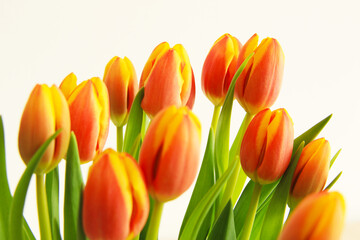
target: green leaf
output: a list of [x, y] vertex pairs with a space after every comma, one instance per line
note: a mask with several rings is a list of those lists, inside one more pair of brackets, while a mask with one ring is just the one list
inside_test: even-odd
[[228, 202], [221, 213], [214, 226], [210, 234], [208, 239], [211, 240], [219, 240], [217, 239], [226, 240], [234, 240], [236, 239], [236, 235], [234, 221], [234, 217], [231, 200], [228, 201]]
[[330, 190], [333, 185], [335, 184], [342, 174], [342, 170], [332, 181], [325, 189], [326, 190]]
[[149, 209], [150, 207], [149, 211], [149, 215], [147, 216], [149, 216], [145, 225], [140, 234], [139, 239], [142, 240], [146, 240], [146, 238], [148, 230], [150, 223], [150, 221], [152, 214], [154, 206], [154, 204], [155, 200], [149, 195], [149, 206], [150, 204]]
[[143, 120], [143, 110], [141, 107], [141, 103], [144, 96], [144, 88], [141, 88], [137, 94], [133, 102], [130, 110], [129, 117], [126, 129], [124, 140], [124, 152], [131, 154], [132, 151], [133, 153], [134, 144], [139, 135], [141, 135], [142, 124]]
[[82, 226], [82, 204], [83, 182], [81, 170], [80, 165], [80, 160], [79, 156], [77, 143], [76, 138], [73, 132], [71, 134], [66, 163], [65, 184], [64, 212], [64, 240], [77, 238], [78, 240], [85, 239], [85, 237]]
[[213, 186], [210, 189], [202, 199], [197, 205], [195, 209], [190, 216], [183, 230], [182, 234], [180, 238], [182, 240], [194, 239], [194, 236], [197, 236], [201, 226], [204, 220], [215, 201], [229, 178], [236, 167], [240, 162], [237, 157], [236, 160], [231, 163], [229, 167]]
[[223, 106], [221, 110], [215, 135], [215, 162], [218, 167], [220, 172], [220, 176], [227, 168], [229, 160], [229, 147], [230, 125], [231, 115], [234, 97], [234, 90], [236, 81], [245, 67], [250, 58], [253, 56], [253, 53], [247, 57], [238, 69], [233, 78], [229, 87]]
[[264, 220], [270, 201], [271, 198], [274, 193], [274, 190], [269, 196], [269, 197], [265, 199], [263, 203], [258, 207], [254, 222], [253, 227], [251, 233], [250, 240], [260, 240], [260, 236], [261, 230]]
[[58, 167], [57, 167], [47, 174], [46, 175], [46, 191], [50, 223], [51, 227], [52, 239], [55, 240], [60, 240], [61, 238], [59, 223], [59, 172]]
[[339, 149], [332, 159], [331, 158], [330, 165], [330, 169], [339, 155], [342, 149]]
[[[24, 220], [23, 219], [23, 212], [25, 201], [26, 196], [28, 188], [32, 175], [51, 141], [55, 139], [60, 132], [60, 130], [58, 130], [39, 148], [31, 159], [26, 168], [19, 182], [15, 191], [13, 200], [11, 204], [10, 211], [9, 219], [10, 225], [9, 227], [10, 231], [9, 235], [11, 240], [16, 240], [23, 239], [23, 231], [19, 231], [19, 227], [23, 225]], [[31, 237], [31, 233], [30, 235], [26, 230], [26, 234]]]
[[[214, 153], [214, 134], [212, 129], [210, 127], [207, 144], [203, 160], [197, 180], [189, 203], [182, 223], [179, 235], [180, 238], [187, 221], [197, 205], [208, 191], [214, 184], [215, 179], [214, 172], [214, 161], [213, 157]], [[212, 215], [212, 211], [210, 211], [204, 221], [202, 231], [200, 231], [197, 237], [204, 240], [207, 234], [207, 230], [210, 228]]]
[[276, 239], [282, 228], [285, 211], [290, 188], [294, 172], [304, 146], [304, 142], [302, 142], [298, 148], [296, 152], [292, 158], [289, 166], [282, 177], [280, 182], [276, 188], [273, 197], [272, 197], [268, 208], [266, 214], [262, 228], [261, 235], [261, 239], [269, 240]]

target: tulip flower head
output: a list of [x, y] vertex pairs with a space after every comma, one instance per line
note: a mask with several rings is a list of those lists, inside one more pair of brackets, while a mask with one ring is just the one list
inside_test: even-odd
[[136, 94], [138, 90], [138, 86], [136, 74], [134, 67], [130, 60], [126, 57], [123, 59], [116, 56], [110, 60], [106, 67], [103, 80], [105, 83], [108, 89], [110, 101], [110, 114], [112, 122], [118, 127], [120, 127], [126, 124], [132, 103]]
[[238, 39], [234, 37], [229, 34], [224, 34], [215, 42], [207, 56], [203, 66], [202, 73], [202, 87], [203, 91], [207, 97], [215, 106], [222, 105], [224, 101], [230, 84], [234, 75], [239, 67], [239, 63], [238, 59], [242, 45]]
[[289, 239], [296, 240], [319, 240], [317, 239], [335, 240], [340, 239], [345, 219], [345, 202], [343, 197], [340, 193], [324, 191], [325, 192], [315, 193], [310, 195], [303, 199], [290, 215], [280, 235], [279, 240], [285, 240]]
[[241, 74], [238, 79], [235, 86], [235, 96], [238, 101], [245, 111], [252, 115], [253, 115], [264, 109], [272, 106], [278, 97], [282, 81], [284, 66], [284, 54], [280, 45], [276, 39], [270, 38], [263, 39], [259, 46], [257, 46], [258, 42], [258, 35], [254, 34], [242, 48], [239, 57], [239, 66], [253, 51], [254, 54]]
[[[98, 153], [103, 149], [108, 134], [109, 122], [109, 98], [107, 89], [105, 83], [100, 80], [100, 78], [95, 77], [83, 82], [77, 86], [74, 83], [67, 78], [66, 77], [60, 86], [61, 90], [69, 92], [67, 100], [69, 105], [71, 121], [71, 129], [76, 135], [81, 163], [85, 163], [91, 161], [95, 156]], [[71, 86], [76, 87], [72, 89]]]
[[178, 107], [183, 106], [187, 106], [191, 108], [193, 104], [195, 96], [195, 82], [193, 73], [188, 56], [184, 48], [180, 43], [171, 48], [167, 42], [163, 42], [156, 47], [151, 54], [143, 70], [140, 80], [140, 88], [144, 86], [144, 96], [141, 105], [145, 112], [152, 117], [161, 110], [169, 106], [174, 105]]
[[67, 151], [70, 139], [70, 120], [69, 109], [65, 98], [60, 89], [55, 86], [49, 87], [44, 84], [41, 85], [37, 84], [31, 93], [24, 110], [21, 120], [18, 139], [19, 147], [19, 151], [23, 161], [27, 164], [41, 145], [52, 135], [58, 130], [61, 129], [60, 133], [55, 140], [51, 142], [44, 154], [37, 167], [34, 173], [41, 174], [47, 173], [57, 166], [59, 162], [65, 155]]
[[149, 211], [149, 200], [142, 174], [135, 160], [129, 155], [125, 153], [119, 153], [111, 149], [107, 149], [96, 157], [89, 171], [88, 177], [83, 196], [83, 208], [82, 213], [83, 225], [85, 233], [89, 239], [114, 239], [118, 240], [127, 239], [131, 239], [139, 234], [146, 222]]
[[194, 180], [196, 176], [199, 160], [201, 129], [200, 123], [196, 116], [186, 107], [177, 108], [174, 106], [170, 106], [159, 113], [152, 121], [145, 136], [140, 153], [139, 160], [140, 166], [144, 173], [145, 180], [150, 194], [157, 200], [161, 202], [165, 202], [176, 198], [188, 189]]
[[241, 164], [244, 171], [252, 180], [261, 184], [267, 184], [276, 181], [283, 175], [289, 164], [293, 148], [293, 138], [294, 134], [293, 123], [290, 117], [285, 109], [280, 109], [272, 111], [269, 109], [265, 109], [257, 114], [250, 123], [246, 131], [242, 142], [240, 154]]
[[312, 193], [318, 192], [322, 190], [325, 185], [328, 175], [330, 164], [330, 145], [328, 141], [323, 138], [312, 141], [306, 145], [303, 150], [301, 154], [293, 176], [289, 197], [289, 206], [293, 208], [306, 196]]

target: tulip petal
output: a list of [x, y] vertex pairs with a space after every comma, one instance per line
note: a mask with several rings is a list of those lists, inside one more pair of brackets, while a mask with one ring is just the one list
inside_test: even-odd
[[65, 77], [65, 78], [62, 82], [59, 87], [64, 95], [66, 99], [68, 99], [72, 92], [76, 87], [77, 78], [75, 74], [74, 73], [70, 73], [69, 75]]

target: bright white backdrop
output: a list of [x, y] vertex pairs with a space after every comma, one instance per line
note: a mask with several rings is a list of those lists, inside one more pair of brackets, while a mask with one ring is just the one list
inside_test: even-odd
[[[286, 107], [295, 124], [295, 135], [299, 134], [332, 112], [334, 117], [320, 135], [330, 141], [333, 155], [339, 148], [343, 149], [328, 178], [332, 179], [339, 171], [343, 171], [343, 175], [334, 187], [345, 196], [347, 204], [347, 220], [346, 239], [350, 238], [349, 231], [360, 224], [359, 162], [360, 110], [359, 86], [360, 76], [360, 29], [359, 4], [357, 0], [328, 1], [216, 1], [212, 0], [192, 1], [104, 1], [62, 1], [56, 4], [49, 1], [20, 1], [0, 0], [0, 113], [3, 117], [5, 128], [8, 176], [11, 188], [13, 192], [25, 166], [19, 156], [17, 148], [17, 137], [20, 118], [29, 94], [36, 83], [59, 84], [68, 73], [74, 72], [80, 81], [96, 76], [102, 77], [105, 65], [115, 55], [129, 57], [133, 63], [139, 77], [145, 63], [153, 48], [162, 41], [167, 41], [172, 45], [179, 43], [183, 44], [188, 53], [195, 73], [197, 92], [194, 110], [203, 125], [202, 148], [204, 150], [213, 107], [203, 95], [200, 84], [202, 64], [212, 44], [218, 37], [227, 32], [235, 36], [244, 44], [249, 37], [256, 32], [263, 38], [268, 36], [277, 38], [282, 46], [286, 57], [284, 78], [281, 93], [273, 108]], [[191, 192], [190, 190], [181, 197], [165, 205], [160, 230], [160, 239], [176, 239]], [[39, 237], [35, 196], [35, 184], [32, 180], [24, 214], [38, 239]], [[244, 112], [235, 101], [231, 128], [233, 138], [244, 116]], [[106, 147], [115, 147], [116, 136], [115, 129], [112, 125]], [[60, 173], [64, 175], [64, 162], [60, 166]], [[84, 166], [84, 179], [86, 175], [88, 166]]]

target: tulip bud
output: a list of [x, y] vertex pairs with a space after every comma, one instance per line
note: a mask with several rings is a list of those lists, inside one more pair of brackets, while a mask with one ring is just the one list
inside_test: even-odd
[[145, 112], [152, 117], [161, 110], [169, 106], [174, 105], [178, 107], [183, 106], [192, 106], [195, 96], [195, 92], [192, 86], [195, 86], [194, 77], [188, 56], [183, 46], [178, 44], [171, 48], [167, 42], [163, 42], [156, 47], [150, 56], [143, 70], [140, 80], [140, 88], [144, 86], [144, 96], [141, 105]]
[[142, 174], [135, 160], [129, 155], [125, 153], [118, 153], [111, 149], [107, 149], [96, 157], [89, 171], [87, 182], [83, 194], [83, 206], [82, 213], [83, 225], [85, 233], [89, 239], [131, 239], [139, 234], [146, 222], [149, 211], [149, 200]]
[[280, 235], [279, 240], [285, 240], [289, 239], [296, 240], [319, 240], [317, 239], [335, 240], [340, 239], [345, 219], [345, 202], [343, 196], [337, 192], [331, 192], [323, 191], [325, 192], [315, 193], [310, 195], [303, 199], [290, 215]]
[[285, 109], [280, 109], [272, 111], [269, 109], [265, 109], [257, 114], [250, 123], [244, 135], [241, 147], [240, 156], [242, 168], [249, 177], [254, 181], [264, 185], [278, 180], [283, 174], [287, 168], [291, 159], [293, 147], [293, 138], [294, 134], [293, 123], [290, 117]]
[[284, 65], [284, 54], [280, 45], [276, 39], [270, 38], [263, 39], [259, 46], [257, 46], [258, 40], [258, 35], [254, 34], [242, 48], [239, 57], [239, 66], [253, 51], [254, 54], [241, 74], [238, 79], [235, 86], [235, 96], [238, 101], [245, 111], [252, 115], [255, 114], [264, 109], [272, 106], [278, 97], [282, 80]]
[[67, 151], [70, 139], [70, 120], [69, 109], [65, 98], [60, 89], [55, 86], [49, 87], [44, 84], [41, 85], [37, 84], [31, 93], [26, 105], [21, 120], [18, 141], [20, 154], [24, 162], [27, 164], [41, 145], [52, 135], [58, 130], [61, 129], [61, 133], [49, 145], [38, 165], [35, 171], [38, 174], [44, 174], [56, 167]]
[[322, 190], [326, 182], [329, 170], [330, 164], [330, 145], [328, 141], [323, 138], [312, 141], [306, 145], [303, 150], [301, 154], [293, 176], [292, 182], [289, 195], [289, 206], [293, 208], [306, 196], [311, 193], [318, 192]]
[[[83, 82], [74, 88], [69, 95], [67, 99], [69, 105], [71, 121], [71, 130], [75, 133], [77, 140], [81, 164], [92, 160], [98, 152], [99, 153], [103, 148], [108, 134], [109, 122], [109, 98], [107, 89], [105, 84], [99, 78], [95, 77]], [[70, 89], [69, 85], [71, 81], [67, 82], [65, 78], [60, 87], [62, 89]]]
[[196, 116], [186, 107], [176, 108], [175, 106], [171, 106], [158, 113], [151, 123], [145, 136], [140, 153], [139, 160], [140, 166], [144, 173], [145, 181], [150, 194], [158, 201], [163, 202], [175, 199], [188, 189], [194, 180], [196, 176], [199, 160], [201, 129], [200, 123]]
[[136, 74], [134, 67], [130, 60], [126, 57], [122, 59], [118, 57], [113, 57], [109, 62], [106, 67], [103, 80], [105, 83], [108, 89], [110, 101], [110, 115], [113, 122], [117, 127], [121, 127], [127, 123], [128, 117], [132, 103], [136, 94], [138, 90], [138, 86]]
[[224, 34], [215, 42], [207, 56], [203, 66], [202, 73], [202, 87], [203, 91], [207, 97], [215, 106], [222, 105], [225, 99], [231, 81], [239, 66], [238, 60], [240, 52], [242, 46], [238, 39], [234, 37], [229, 34]]

